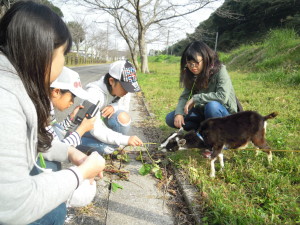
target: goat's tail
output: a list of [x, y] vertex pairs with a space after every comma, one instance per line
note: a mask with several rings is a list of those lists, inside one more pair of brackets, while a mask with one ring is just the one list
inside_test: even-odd
[[269, 119], [275, 118], [278, 114], [278, 112], [274, 112], [268, 115], [263, 117], [265, 121]]

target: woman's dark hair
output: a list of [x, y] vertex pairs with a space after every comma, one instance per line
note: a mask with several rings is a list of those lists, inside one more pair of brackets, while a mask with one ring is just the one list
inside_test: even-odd
[[14, 4], [6, 13], [2, 18], [0, 22], [0, 49], [13, 65], [23, 83], [28, 94], [35, 106], [38, 117], [38, 151], [42, 152], [47, 150], [51, 147], [52, 135], [46, 131], [45, 127], [48, 126], [48, 118], [50, 114], [50, 102], [49, 98], [50, 92], [50, 78], [51, 66], [53, 55], [53, 51], [66, 43], [65, 54], [69, 51], [71, 47], [72, 41], [70, 33], [66, 25], [59, 16], [46, 6], [29, 1], [21, 1]]
[[206, 89], [208, 87], [208, 83], [211, 76], [215, 74], [219, 71], [221, 67], [221, 63], [219, 60], [217, 53], [207, 46], [204, 42], [200, 41], [194, 41], [187, 46], [184, 51], [181, 58], [180, 75], [180, 84], [184, 86], [185, 88], [192, 89], [194, 81], [194, 75], [187, 67], [187, 62], [192, 60], [198, 62], [197, 57], [198, 55], [202, 57], [203, 69], [200, 75], [197, 76], [195, 85], [194, 90]]

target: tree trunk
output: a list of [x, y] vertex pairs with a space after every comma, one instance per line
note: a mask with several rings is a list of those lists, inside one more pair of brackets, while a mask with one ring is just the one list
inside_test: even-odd
[[132, 55], [132, 60], [134, 64], [137, 71], [141, 68], [139, 68], [138, 57], [138, 51], [139, 53], [138, 48], [138, 44], [136, 41], [134, 44]]
[[145, 33], [143, 30], [141, 33], [140, 31], [139, 40], [139, 45], [141, 61], [141, 72], [144, 73], [149, 73], [148, 63], [147, 48], [145, 40]]
[[137, 71], [141, 68], [139, 68], [138, 59], [138, 53], [135, 51], [132, 57], [134, 58], [132, 59], [135, 67]]

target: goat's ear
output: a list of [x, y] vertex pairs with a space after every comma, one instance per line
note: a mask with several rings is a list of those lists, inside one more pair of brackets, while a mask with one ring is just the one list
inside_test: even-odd
[[179, 147], [181, 147], [185, 145], [186, 144], [186, 140], [184, 139], [180, 139], [178, 142]]

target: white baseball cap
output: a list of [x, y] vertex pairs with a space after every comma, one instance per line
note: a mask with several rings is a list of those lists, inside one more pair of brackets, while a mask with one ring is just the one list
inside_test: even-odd
[[132, 64], [127, 60], [119, 60], [121, 61], [117, 61], [111, 64], [109, 70], [109, 74], [114, 78], [120, 81], [121, 84], [124, 89], [128, 92], [139, 92], [140, 90], [140, 88], [137, 81], [136, 70]]
[[58, 88], [64, 90], [68, 90], [74, 94], [76, 96], [84, 100], [89, 98], [88, 96], [88, 92], [82, 89], [82, 87], [79, 75], [78, 73], [66, 67], [63, 67], [63, 69], [61, 73], [57, 78], [56, 80], [51, 83], [50, 87], [53, 88]]

